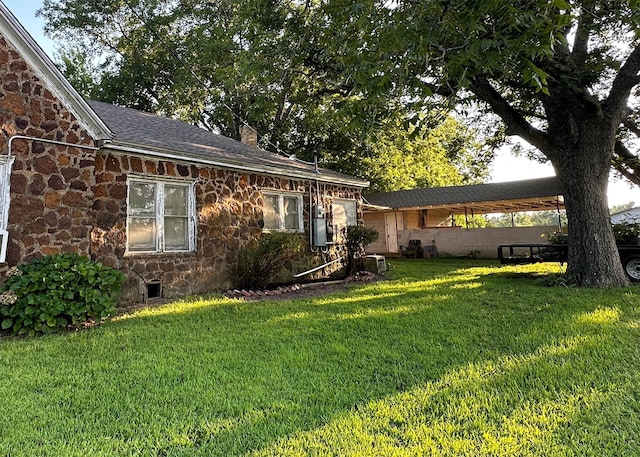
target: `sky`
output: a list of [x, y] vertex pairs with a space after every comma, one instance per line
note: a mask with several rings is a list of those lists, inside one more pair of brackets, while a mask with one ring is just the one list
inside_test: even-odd
[[[541, 177], [554, 176], [554, 171], [550, 164], [541, 164], [530, 160], [524, 157], [516, 157], [507, 150], [503, 149], [497, 155], [491, 169], [491, 182], [504, 182]], [[51, 58], [57, 49], [56, 43], [45, 36], [43, 31], [44, 23], [42, 19], [35, 16], [36, 10], [41, 7], [42, 0], [2, 0], [32, 36]], [[609, 183], [608, 192], [609, 206], [620, 205], [631, 201], [635, 202], [635, 206], [640, 206], [640, 187], [630, 185], [627, 180], [617, 179], [612, 175]]]

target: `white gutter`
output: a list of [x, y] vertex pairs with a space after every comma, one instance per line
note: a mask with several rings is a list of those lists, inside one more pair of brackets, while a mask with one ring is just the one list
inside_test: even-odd
[[217, 160], [207, 159], [186, 153], [178, 154], [170, 150], [152, 150], [112, 143], [108, 143], [103, 149], [108, 149], [120, 152], [139, 155], [145, 157], [153, 156], [170, 160], [183, 162], [188, 164], [197, 163], [211, 166], [278, 176], [282, 177], [319, 180], [325, 182], [342, 184], [361, 188], [365, 188], [369, 186], [369, 181], [361, 180], [356, 181], [335, 176], [329, 176], [323, 177], [321, 173], [308, 172], [293, 170], [286, 170], [278, 167], [262, 166], [247, 162], [230, 163]]
[[92, 146], [78, 144], [74, 143], [70, 143], [54, 140], [46, 139], [38, 137], [27, 136], [23, 135], [14, 135], [9, 138], [7, 149], [7, 156], [12, 158], [12, 146], [13, 140], [18, 139], [23, 139], [54, 144], [72, 147], [76, 147], [80, 149], [99, 150], [100, 148]]

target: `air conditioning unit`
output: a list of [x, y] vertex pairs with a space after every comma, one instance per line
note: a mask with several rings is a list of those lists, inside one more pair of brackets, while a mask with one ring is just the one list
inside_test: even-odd
[[369, 271], [379, 274], [384, 274], [387, 270], [387, 266], [385, 257], [381, 255], [366, 255], [364, 263], [365, 263], [365, 268]]

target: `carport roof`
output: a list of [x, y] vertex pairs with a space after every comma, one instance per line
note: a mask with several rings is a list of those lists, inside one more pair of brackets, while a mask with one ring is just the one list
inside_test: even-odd
[[440, 209], [447, 210], [452, 214], [464, 214], [470, 212], [474, 214], [521, 212], [526, 211], [554, 210], [565, 207], [559, 182], [556, 177], [549, 177], [527, 180], [473, 185], [427, 188], [365, 195], [365, 211], [405, 210], [418, 209]]

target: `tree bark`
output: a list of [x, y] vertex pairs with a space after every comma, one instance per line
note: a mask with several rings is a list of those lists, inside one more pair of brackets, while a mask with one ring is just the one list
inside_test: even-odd
[[622, 267], [610, 221], [607, 198], [607, 189], [609, 170], [607, 157], [612, 156], [606, 139], [598, 138], [598, 133], [594, 132], [591, 138], [581, 142], [579, 150], [563, 152], [562, 159], [553, 161], [563, 190], [568, 223], [568, 262], [567, 275], [581, 286], [599, 288], [628, 286], [629, 282]]
[[540, 150], [553, 164], [562, 187], [568, 222], [568, 263], [567, 274], [580, 285], [586, 287], [617, 287], [630, 285], [621, 264], [611, 226], [606, 191], [619, 121], [615, 115], [605, 113], [598, 104], [593, 102], [586, 91], [573, 91], [551, 84], [549, 96], [540, 95], [548, 122], [547, 133], [536, 129], [498, 93], [489, 80], [482, 76], [475, 76], [469, 89], [481, 100], [489, 104], [494, 112], [500, 116], [511, 134], [518, 135]]

